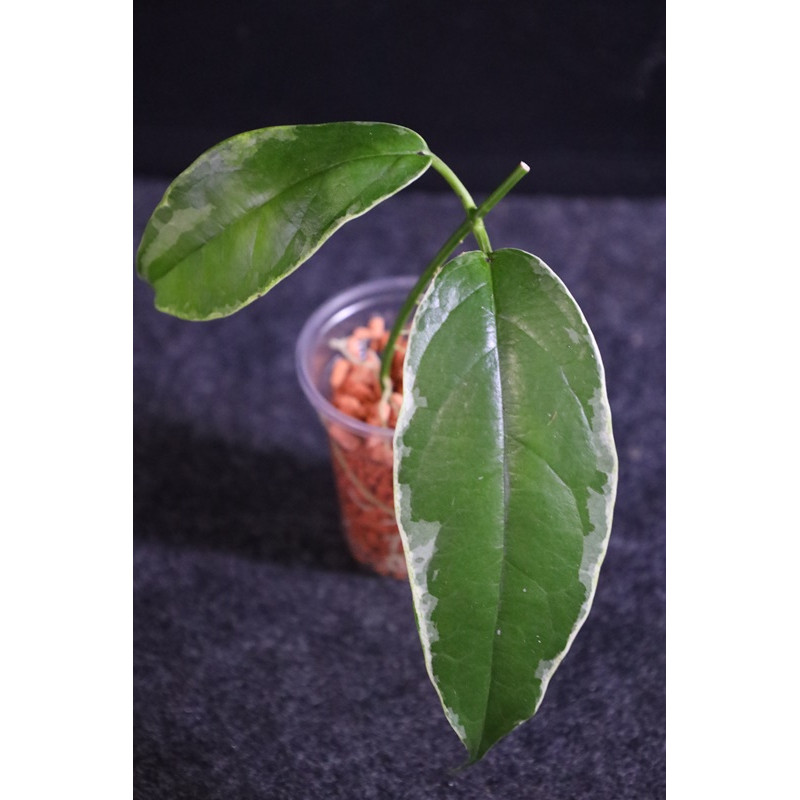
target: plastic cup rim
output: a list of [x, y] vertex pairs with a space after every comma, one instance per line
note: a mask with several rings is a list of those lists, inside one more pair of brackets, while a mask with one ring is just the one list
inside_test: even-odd
[[375, 279], [359, 283], [333, 296], [318, 307], [308, 318], [301, 329], [295, 351], [296, 369], [300, 385], [309, 402], [321, 416], [342, 426], [351, 432], [363, 437], [377, 436], [388, 440], [393, 438], [395, 429], [372, 425], [354, 418], [337, 409], [322, 393], [317, 387], [309, 372], [307, 355], [319, 330], [338, 314], [344, 312], [354, 304], [385, 293], [390, 290], [404, 288], [407, 294], [418, 280], [415, 276], [407, 275]]

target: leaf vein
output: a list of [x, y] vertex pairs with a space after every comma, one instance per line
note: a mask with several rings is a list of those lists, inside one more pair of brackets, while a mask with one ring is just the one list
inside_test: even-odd
[[267, 199], [257, 203], [239, 215], [233, 217], [229, 223], [222, 227], [215, 233], [199, 242], [193, 247], [187, 250], [178, 261], [170, 265], [157, 276], [150, 276], [152, 281], [159, 280], [186, 261], [199, 250], [226, 233], [230, 229], [239, 226], [252, 215], [258, 213], [282, 198], [288, 193], [308, 182], [316, 179], [325, 173], [358, 161], [371, 160], [378, 161], [385, 158], [393, 158], [393, 164], [403, 157], [419, 155], [416, 151], [373, 154], [355, 157], [328, 165], [292, 183], [288, 184]]

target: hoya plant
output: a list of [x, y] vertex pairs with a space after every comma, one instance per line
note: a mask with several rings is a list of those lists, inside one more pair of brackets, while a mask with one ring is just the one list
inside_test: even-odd
[[[521, 249], [492, 249], [483, 219], [529, 170], [523, 163], [478, 206], [452, 170], [411, 129], [384, 123], [349, 122], [264, 128], [231, 137], [204, 153], [171, 184], [147, 224], [137, 254], [137, 273], [154, 288], [156, 308], [186, 320], [207, 320], [234, 314], [298, 268], [341, 226], [412, 183], [430, 167], [438, 172], [464, 205], [465, 218], [432, 259], [398, 315], [384, 353], [381, 375], [388, 392], [388, 369], [399, 333], [409, 323], [402, 403], [394, 435], [394, 500], [425, 664], [447, 718], [474, 761], [537, 710], [551, 678], [589, 612], [609, 536], [617, 479], [617, 463], [602, 364], [595, 341], [581, 310], [557, 275], [541, 259]], [[464, 239], [472, 234], [478, 248], [451, 257]]]

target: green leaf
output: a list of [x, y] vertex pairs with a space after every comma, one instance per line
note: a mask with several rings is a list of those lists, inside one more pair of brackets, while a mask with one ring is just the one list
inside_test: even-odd
[[425, 141], [410, 129], [383, 123], [349, 122], [261, 129], [237, 135], [206, 152], [171, 184], [147, 224], [137, 255], [137, 271], [156, 289], [155, 305], [161, 310], [185, 319], [202, 320], [229, 315], [260, 296], [304, 262], [345, 222], [363, 213], [409, 184], [426, 170], [432, 161]]
[[609, 534], [616, 484], [617, 464], [600, 355], [584, 317], [563, 284], [541, 260], [520, 250], [501, 250], [488, 257], [478, 251], [463, 254], [445, 266], [424, 297], [414, 319], [405, 363], [405, 394], [395, 439], [395, 503], [405, 545], [417, 621], [428, 671], [450, 722], [475, 762], [502, 737], [535, 713], [550, 679], [588, 613]]

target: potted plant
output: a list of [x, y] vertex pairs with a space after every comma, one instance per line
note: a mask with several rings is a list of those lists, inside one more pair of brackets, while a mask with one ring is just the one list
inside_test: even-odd
[[[555, 274], [537, 257], [520, 249], [492, 249], [483, 219], [529, 170], [522, 163], [479, 206], [449, 167], [410, 129], [383, 123], [350, 122], [266, 128], [234, 136], [206, 152], [171, 184], [148, 222], [137, 253], [137, 271], [154, 289], [158, 309], [192, 321], [232, 315], [303, 264], [342, 225], [405, 187], [433, 166], [464, 205], [465, 217], [407, 292], [390, 329], [381, 332], [372, 362], [379, 396], [371, 398], [379, 415], [372, 426], [390, 440], [393, 504], [426, 667], [449, 722], [467, 748], [471, 763], [537, 710], [550, 679], [589, 612], [608, 539], [617, 482], [617, 464], [602, 365], [594, 338], [578, 306]], [[401, 376], [392, 373], [397, 346], [407, 332]], [[451, 257], [460, 243], [471, 233], [479, 248]]]
[[296, 347], [296, 366], [300, 384], [327, 431], [343, 531], [351, 553], [356, 561], [381, 574], [405, 580], [408, 573], [401, 536], [395, 518], [393, 480], [393, 436], [402, 399], [405, 335], [396, 343], [384, 391], [380, 378], [382, 359], [398, 311], [417, 283], [416, 276], [377, 279], [355, 286], [330, 299], [311, 316], [303, 327]]

